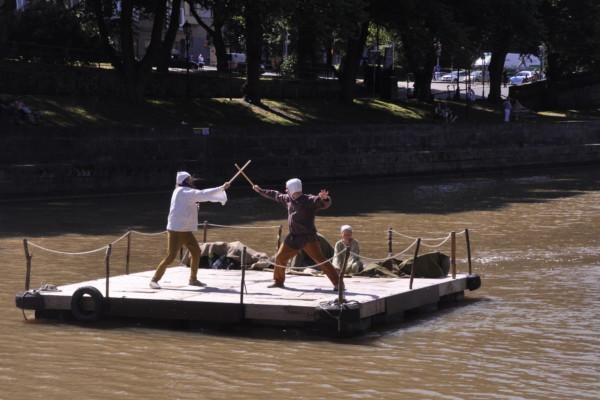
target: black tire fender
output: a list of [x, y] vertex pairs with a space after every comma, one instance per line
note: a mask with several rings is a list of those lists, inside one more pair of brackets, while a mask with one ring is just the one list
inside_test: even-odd
[[471, 291], [473, 291], [477, 289], [481, 286], [481, 279], [479, 275], [475, 274], [472, 274], [467, 276], [467, 284], [466, 282], [467, 288]]
[[[82, 322], [91, 322], [98, 321], [104, 313], [105, 309], [105, 303], [103, 295], [97, 288], [90, 286], [85, 286], [77, 289], [73, 294], [71, 300], [71, 312], [75, 319]], [[91, 310], [84, 310], [82, 307], [82, 300], [86, 295], [90, 297], [93, 306]]]

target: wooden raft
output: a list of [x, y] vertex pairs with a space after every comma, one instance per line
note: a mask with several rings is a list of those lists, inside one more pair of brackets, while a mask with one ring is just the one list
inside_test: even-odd
[[[245, 274], [246, 291], [241, 298], [241, 270], [225, 270], [199, 269], [198, 278], [209, 286], [201, 288], [187, 285], [189, 277], [189, 268], [182, 266], [168, 268], [160, 284], [162, 289], [152, 289], [147, 286], [155, 270], [126, 275], [114, 276], [109, 279], [109, 295], [106, 299], [106, 278], [59, 286], [56, 291], [41, 290], [22, 292], [17, 295], [17, 305], [22, 309], [36, 309], [36, 317], [48, 317], [62, 312], [71, 313], [73, 305], [73, 294], [81, 287], [94, 287], [102, 294], [104, 307], [102, 317], [122, 317], [198, 321], [210, 323], [250, 323], [262, 325], [295, 326], [307, 326], [312, 325], [350, 334], [367, 330], [373, 322], [385, 321], [402, 317], [405, 311], [438, 304], [440, 301], [461, 299], [466, 288], [476, 289], [471, 282], [477, 275], [456, 274], [455, 280], [450, 276], [439, 279], [414, 278], [413, 289], [409, 289], [409, 279], [359, 277], [345, 278], [345, 304], [340, 308], [335, 302], [339, 296], [325, 276], [288, 275], [285, 282], [286, 288], [267, 288], [272, 282], [272, 272], [247, 270]], [[93, 308], [92, 299], [85, 295], [81, 300], [81, 307]]]

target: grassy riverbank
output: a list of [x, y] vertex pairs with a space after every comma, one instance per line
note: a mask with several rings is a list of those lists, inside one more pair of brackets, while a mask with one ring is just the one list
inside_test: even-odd
[[[375, 99], [356, 99], [351, 105], [344, 105], [335, 100], [320, 99], [302, 100], [264, 100], [261, 106], [249, 104], [238, 98], [193, 99], [189, 100], [179, 99], [170, 100], [146, 99], [143, 103], [133, 104], [119, 99], [81, 98], [50, 96], [14, 96], [4, 95], [2, 104], [8, 104], [16, 99], [20, 100], [31, 109], [35, 117], [35, 125], [42, 127], [165, 127], [187, 125], [196, 127], [265, 126], [296, 126], [350, 124], [380, 124], [438, 122], [445, 122], [434, 114], [434, 105], [414, 101], [394, 102]], [[457, 118], [454, 123], [496, 123], [502, 121], [501, 109], [486, 102], [477, 102], [467, 106], [462, 102], [448, 101], [447, 104]], [[558, 121], [587, 119], [600, 117], [600, 110], [545, 110], [524, 113], [520, 116], [522, 121]], [[0, 119], [0, 124], [30, 123], [19, 121], [5, 112]]]

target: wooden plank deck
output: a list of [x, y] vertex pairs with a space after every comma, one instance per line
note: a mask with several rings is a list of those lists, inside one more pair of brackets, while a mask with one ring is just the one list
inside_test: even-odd
[[[326, 277], [288, 274], [286, 278], [286, 288], [267, 288], [272, 282], [272, 272], [249, 270], [245, 272], [246, 292], [243, 298], [243, 307], [240, 303], [241, 270], [199, 269], [198, 278], [209, 286], [201, 288], [187, 285], [189, 268], [182, 266], [168, 268], [160, 284], [162, 289], [151, 289], [148, 284], [155, 270], [126, 275], [114, 276], [109, 279], [109, 302], [108, 315], [139, 318], [178, 319], [212, 322], [249, 322], [261, 324], [312, 324], [338, 316], [338, 307], [332, 305], [338, 295]], [[467, 286], [467, 274], [457, 274], [456, 279], [449, 277], [438, 279], [414, 279], [413, 288], [409, 290], [409, 278], [381, 278], [359, 277], [345, 278], [347, 308], [353, 312], [345, 312], [345, 323], [369, 325], [372, 317], [387, 317], [401, 315], [405, 311], [437, 303], [443, 296], [462, 295]], [[106, 280], [105, 278], [59, 286], [57, 291], [40, 291], [44, 311], [70, 311], [73, 293], [78, 289], [87, 286], [95, 287], [106, 298]]]

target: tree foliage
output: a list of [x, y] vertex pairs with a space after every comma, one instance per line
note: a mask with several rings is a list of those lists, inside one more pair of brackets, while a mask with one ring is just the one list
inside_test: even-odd
[[[226, 51], [246, 52], [247, 78], [244, 93], [248, 101], [260, 103], [260, 71], [263, 64], [283, 69], [292, 78], [317, 79], [326, 68], [338, 78], [342, 101], [352, 101], [361, 60], [367, 55], [366, 46], [373, 48], [382, 43], [393, 44], [400, 52], [396, 59], [397, 67], [413, 74], [415, 95], [422, 101], [432, 100], [430, 84], [435, 63], [439, 60], [444, 68], [466, 69], [485, 51], [491, 52], [489, 100], [499, 101], [504, 62], [508, 52], [533, 53], [545, 48], [547, 74], [550, 79], [558, 79], [575, 72], [598, 71], [600, 62], [600, 2], [593, 0], [406, 0], [393, 2], [384, 0], [158, 0], [85, 0], [73, 9], [64, 6], [71, 1], [30, 1], [24, 11], [16, 11], [2, 3], [0, 21], [9, 21], [0, 30], [0, 39], [63, 49], [46, 55], [38, 50], [35, 54], [40, 61], [68, 62], [65, 49], [85, 48], [94, 50], [101, 46], [120, 75], [131, 98], [140, 99], [153, 66], [166, 71], [175, 36], [180, 25], [179, 7], [187, 3], [198, 24], [204, 28], [217, 53], [217, 69], [222, 72], [227, 70]], [[140, 49], [135, 48], [134, 37], [140, 19], [148, 21], [151, 30], [149, 43]], [[198, 6], [212, 11], [212, 19], [207, 23], [195, 12]], [[30, 59], [26, 51], [21, 50], [21, 57]], [[80, 54], [75, 58], [81, 62], [86, 58]]]

